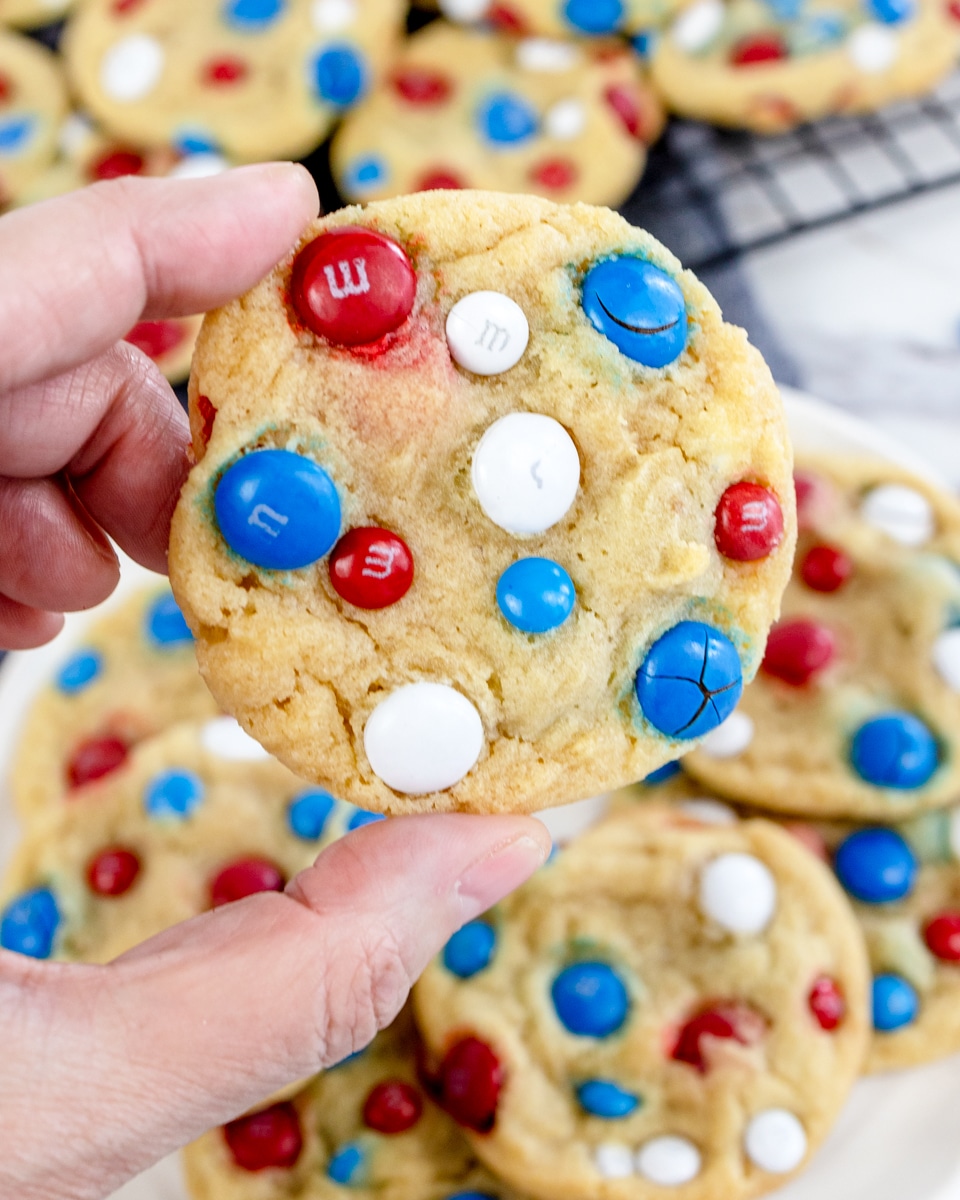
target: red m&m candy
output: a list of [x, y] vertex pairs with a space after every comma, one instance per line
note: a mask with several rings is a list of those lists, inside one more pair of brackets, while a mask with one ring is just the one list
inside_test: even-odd
[[644, 115], [639, 97], [633, 90], [621, 85], [613, 85], [606, 89], [604, 96], [605, 101], [619, 119], [628, 133], [633, 137], [639, 140], [644, 140]]
[[347, 226], [320, 235], [301, 250], [294, 263], [291, 282], [291, 301], [300, 321], [315, 333], [338, 345], [353, 347], [375, 343], [401, 326], [412, 311], [416, 292], [416, 276], [409, 258], [396, 241], [372, 229]]
[[113, 847], [102, 851], [91, 860], [87, 869], [87, 881], [92, 891], [98, 895], [114, 897], [126, 893], [132, 886], [139, 874], [141, 866], [139, 858], [134, 852], [122, 847]]
[[185, 340], [186, 328], [183, 324], [172, 320], [141, 321], [125, 335], [123, 340], [133, 345], [154, 360], [168, 354]]
[[837, 1028], [844, 1018], [846, 1011], [846, 1002], [838, 984], [830, 977], [825, 975], [817, 978], [812, 986], [808, 996], [808, 1005], [813, 1015], [822, 1029], [829, 1032]]
[[236, 1165], [242, 1169], [253, 1172], [272, 1167], [292, 1167], [298, 1160], [303, 1143], [299, 1118], [293, 1103], [282, 1102], [260, 1111], [240, 1118], [223, 1127], [224, 1137]]
[[783, 535], [783, 519], [781, 507], [775, 495], [768, 489], [758, 484], [742, 481], [728, 487], [721, 497], [715, 513], [715, 542], [718, 550], [724, 557], [736, 561], [754, 561], [766, 557], [779, 545]]
[[128, 755], [128, 748], [125, 742], [115, 737], [104, 737], [89, 740], [80, 744], [74, 751], [67, 765], [66, 772], [69, 785], [71, 789], [79, 788], [115, 771], [126, 762]]
[[554, 158], [530, 168], [530, 177], [532, 181], [546, 188], [553, 190], [561, 190], [573, 185], [579, 176], [577, 165], [568, 159]]
[[836, 646], [834, 636], [830, 629], [814, 621], [803, 619], [783, 621], [771, 630], [762, 664], [763, 672], [794, 686], [803, 686], [819, 671], [828, 665], [834, 657]]
[[758, 1040], [766, 1026], [765, 1019], [743, 1002], [733, 1001], [714, 1005], [691, 1018], [681, 1029], [671, 1055], [673, 1059], [693, 1066], [703, 1074], [707, 1071], [709, 1064], [708, 1057], [705, 1053], [704, 1038], [732, 1039], [744, 1045], [752, 1044]]
[[207, 85], [228, 85], [242, 81], [248, 73], [248, 68], [243, 59], [228, 56], [211, 60], [204, 65], [202, 73], [202, 82]]
[[373, 1130], [386, 1134], [401, 1133], [414, 1126], [420, 1118], [422, 1111], [422, 1099], [417, 1089], [404, 1081], [388, 1081], [375, 1086], [368, 1095], [364, 1104], [363, 1117], [365, 1124]]
[[813, 590], [825, 593], [831, 593], [837, 590], [847, 582], [853, 571], [853, 562], [847, 554], [840, 550], [827, 545], [818, 545], [811, 548], [802, 559], [800, 566], [800, 574], [805, 584]]
[[478, 1132], [489, 1132], [495, 1120], [500, 1091], [503, 1083], [503, 1070], [497, 1057], [487, 1044], [475, 1037], [465, 1037], [452, 1046], [442, 1061], [438, 1075], [439, 1103], [458, 1123]]
[[788, 48], [782, 38], [777, 33], [764, 33], [747, 37], [738, 42], [730, 52], [730, 61], [735, 66], [756, 65], [780, 60], [788, 57]]
[[395, 534], [378, 527], [360, 527], [349, 531], [336, 545], [330, 557], [329, 566], [332, 585], [339, 595], [349, 603], [364, 609], [380, 609], [397, 602], [409, 590], [413, 577], [413, 558], [405, 542]]
[[392, 79], [393, 88], [403, 99], [412, 104], [427, 105], [443, 104], [451, 95], [453, 88], [451, 80], [441, 73], [418, 67], [408, 67], [396, 72]]
[[960, 912], [952, 911], [939, 914], [927, 923], [923, 934], [927, 947], [940, 960], [951, 962], [960, 962]]
[[258, 858], [239, 859], [224, 868], [215, 876], [210, 886], [211, 905], [215, 907], [235, 901], [256, 893], [268, 891], [281, 891], [285, 885], [284, 876], [276, 866], [268, 860]]
[[0, 103], [6, 103], [11, 100], [14, 92], [14, 86], [9, 76], [0, 73]]
[[207, 396], [200, 394], [197, 399], [197, 410], [202, 420], [201, 437], [205, 445], [208, 443], [212, 434], [213, 426], [217, 411]]
[[462, 178], [452, 172], [443, 170], [433, 170], [424, 175], [413, 189], [415, 191], [448, 190], [456, 190], [464, 188], [466, 184]]

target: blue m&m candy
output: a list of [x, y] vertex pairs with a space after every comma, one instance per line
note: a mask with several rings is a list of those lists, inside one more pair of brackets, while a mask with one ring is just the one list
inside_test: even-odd
[[488, 1193], [482, 1193], [474, 1191], [465, 1191], [448, 1195], [444, 1200], [498, 1200], [498, 1198]]
[[685, 739], [702, 736], [718, 726], [733, 712], [743, 689], [742, 669], [736, 647], [722, 632], [704, 623], [685, 621], [676, 625], [653, 644], [636, 676], [635, 691], [644, 717], [654, 728], [671, 737]]
[[362, 809], [358, 809], [352, 813], [347, 824], [347, 831], [353, 831], [373, 823], [385, 820], [387, 815], [379, 812], [373, 812]]
[[334, 1154], [327, 1166], [327, 1176], [336, 1183], [346, 1186], [358, 1186], [363, 1183], [366, 1175], [366, 1156], [362, 1147], [357, 1143], [347, 1143]]
[[227, 0], [222, 9], [223, 20], [232, 28], [242, 31], [255, 31], [265, 28], [282, 15], [285, 7], [285, 0]]
[[660, 368], [674, 362], [684, 350], [687, 339], [687, 319], [684, 297], [676, 281], [663, 270], [638, 257], [622, 256], [607, 259], [593, 266], [584, 278], [582, 289], [582, 307], [591, 324], [626, 356], [648, 367]]
[[805, 0], [767, 0], [768, 5], [775, 17], [781, 21], [793, 21], [798, 18], [805, 4]]
[[147, 638], [158, 647], [174, 646], [192, 642], [192, 634], [173, 596], [166, 592], [156, 599], [150, 606], [146, 614], [145, 627]]
[[581, 33], [598, 35], [615, 33], [620, 27], [624, 16], [624, 6], [622, 0], [566, 0], [563, 6], [563, 17], [572, 28]]
[[648, 786], [655, 786], [666, 782], [674, 778], [681, 773], [682, 768], [679, 762], [675, 760], [666, 764], [662, 767], [651, 772], [641, 781]]
[[853, 833], [842, 842], [836, 851], [834, 863], [836, 873], [843, 887], [855, 898], [869, 904], [881, 904], [900, 900], [911, 893], [915, 884], [918, 866], [915, 855], [903, 837], [895, 831], [884, 828], [868, 828]]
[[290, 803], [287, 810], [287, 823], [292, 833], [300, 839], [308, 841], [320, 838], [337, 803], [334, 797], [320, 789], [311, 789], [296, 796]]
[[501, 145], [515, 145], [527, 141], [536, 134], [538, 127], [538, 114], [523, 97], [507, 92], [489, 95], [477, 111], [476, 118], [480, 134], [486, 141]]
[[615, 970], [606, 963], [593, 961], [577, 963], [566, 968], [555, 978], [550, 992], [557, 1016], [566, 1029], [577, 1035], [602, 1038], [611, 1035], [622, 1026], [629, 1012], [629, 998], [625, 984]]
[[577, 1088], [577, 1097], [581, 1107], [587, 1113], [606, 1119], [619, 1119], [628, 1116], [637, 1110], [641, 1102], [637, 1095], [608, 1080], [594, 1079], [585, 1082]]
[[298, 569], [314, 563], [330, 550], [339, 536], [341, 517], [339, 498], [331, 477], [319, 464], [304, 456], [287, 450], [263, 449], [246, 454], [225, 472], [216, 488], [215, 507], [219, 528], [230, 548], [241, 557], [258, 566], [270, 569]]
[[62, 919], [54, 894], [47, 888], [38, 888], [26, 892], [15, 898], [7, 907], [0, 918], [0, 947], [37, 959], [48, 959], [52, 951], [55, 935]]
[[460, 978], [470, 978], [486, 968], [491, 961], [496, 944], [496, 933], [492, 926], [483, 921], [475, 920], [465, 925], [448, 940], [443, 952], [443, 963], [448, 971]]
[[539, 557], [531, 557], [518, 560], [505, 570], [498, 581], [496, 593], [499, 608], [508, 622], [523, 632], [539, 634], [557, 628], [569, 617], [575, 604], [576, 594], [573, 582], [566, 570], [554, 561]]
[[37, 122], [35, 118], [29, 116], [21, 115], [0, 122], [0, 157], [23, 153], [36, 132]]
[[154, 776], [146, 786], [143, 796], [144, 808], [148, 815], [157, 819], [184, 819], [194, 811], [203, 799], [205, 788], [199, 776], [188, 770], [171, 769]]
[[366, 154], [353, 159], [346, 167], [344, 173], [344, 184], [351, 191], [360, 194], [377, 187], [386, 182], [389, 176], [389, 169], [385, 161], [379, 154]]
[[333, 44], [325, 47], [313, 60], [311, 74], [313, 89], [319, 98], [339, 108], [355, 104], [367, 91], [368, 74], [364, 60], [355, 48], [346, 44]]
[[865, 0], [865, 7], [869, 16], [876, 20], [885, 24], [898, 24], [910, 20], [917, 14], [917, 0]]
[[910, 983], [900, 976], [890, 973], [877, 975], [872, 982], [872, 1017], [874, 1029], [881, 1032], [890, 1032], [912, 1024], [916, 1019], [919, 1009], [919, 1001], [916, 991]]
[[56, 685], [64, 693], [72, 695], [82, 691], [101, 674], [103, 667], [102, 656], [95, 650], [81, 650], [72, 656], [61, 668], [56, 677]]
[[900, 790], [908, 790], [922, 787], [929, 781], [939, 766], [939, 750], [933, 734], [921, 720], [907, 712], [892, 712], [873, 718], [862, 725], [855, 734], [851, 747], [851, 763], [858, 774], [867, 782], [876, 786]]

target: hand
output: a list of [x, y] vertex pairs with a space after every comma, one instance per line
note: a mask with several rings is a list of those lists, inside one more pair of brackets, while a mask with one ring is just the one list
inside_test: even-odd
[[[433, 816], [400, 818], [359, 829], [328, 849], [282, 893], [257, 894], [169, 930], [105, 967], [42, 963], [0, 950], [0, 1196], [28, 1200], [96, 1199], [212, 1125], [232, 1119], [273, 1092], [363, 1047], [399, 1010], [415, 977], [454, 931], [523, 881], [546, 857], [550, 841], [540, 822], [520, 817]], [[139, 319], [191, 313], [218, 305], [252, 285], [288, 250], [317, 207], [310, 176], [291, 165], [238, 170], [206, 181], [116, 181], [0, 218], [0, 643], [19, 648], [45, 641], [59, 628], [61, 611], [94, 604], [111, 592], [119, 571], [107, 534], [142, 564], [163, 571], [170, 518], [186, 468], [187, 426], [175, 396], [150, 362], [117, 339]]]

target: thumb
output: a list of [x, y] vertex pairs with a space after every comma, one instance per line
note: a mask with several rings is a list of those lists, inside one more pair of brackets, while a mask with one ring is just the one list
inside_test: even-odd
[[0, 1035], [18, 1060], [0, 1076], [0, 1125], [5, 1131], [0, 1193], [26, 1200], [77, 1200], [105, 1196], [120, 1183], [215, 1124], [226, 1122], [281, 1088], [365, 1046], [399, 1011], [415, 978], [454, 931], [516, 887], [546, 859], [550, 838], [541, 823], [528, 817], [409, 816], [369, 825], [332, 845], [282, 893], [260, 893], [170, 929], [105, 967], [38, 964], [11, 954], [0, 954], [0, 990], [8, 994], [0, 1010]]

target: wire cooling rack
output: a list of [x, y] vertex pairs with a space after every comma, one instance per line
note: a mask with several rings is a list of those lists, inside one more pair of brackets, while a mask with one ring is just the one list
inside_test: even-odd
[[696, 122], [672, 121], [660, 145], [653, 149], [645, 178], [622, 210], [632, 222], [648, 229], [678, 252], [686, 265], [697, 271], [722, 264], [745, 252], [960, 180], [960, 74], [954, 74], [925, 99], [894, 104], [876, 114], [859, 117], [834, 117], [776, 137], [722, 131]]

